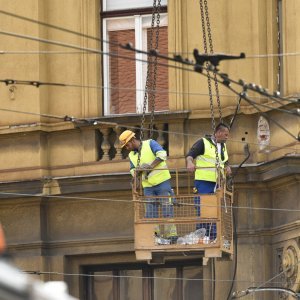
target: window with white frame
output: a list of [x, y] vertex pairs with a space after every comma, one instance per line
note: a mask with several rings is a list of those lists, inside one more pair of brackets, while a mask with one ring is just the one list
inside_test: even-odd
[[[119, 0], [103, 0], [103, 12], [109, 12], [109, 14], [104, 14], [103, 21], [103, 51], [112, 54], [103, 56], [104, 106], [104, 115], [141, 113], [143, 109], [145, 83], [147, 71], [147, 56], [136, 52], [127, 50], [120, 47], [117, 45], [131, 43], [136, 49], [150, 50], [149, 42], [151, 35], [151, 14], [153, 1], [145, 0], [134, 0], [126, 3]], [[158, 111], [168, 110], [169, 106], [167, 88], [168, 90], [168, 69], [158, 64], [157, 69], [156, 89], [155, 104], [156, 102], [155, 110]], [[158, 49], [161, 54], [167, 55], [168, 51], [168, 21], [166, 13], [160, 13], [160, 19]], [[152, 48], [155, 48], [156, 28], [153, 29], [153, 43]], [[166, 5], [167, 0], [163, 0], [160, 5]], [[143, 8], [140, 13], [139, 8]]]

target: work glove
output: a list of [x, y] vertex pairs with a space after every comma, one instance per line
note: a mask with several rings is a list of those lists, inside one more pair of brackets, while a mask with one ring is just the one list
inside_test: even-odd
[[151, 170], [152, 168], [152, 166], [148, 164], [144, 163], [145, 164], [142, 164], [139, 168], [143, 170]]

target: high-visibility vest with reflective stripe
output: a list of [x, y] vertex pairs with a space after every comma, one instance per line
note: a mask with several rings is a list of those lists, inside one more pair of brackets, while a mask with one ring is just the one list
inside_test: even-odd
[[[157, 165], [148, 175], [146, 179], [145, 172], [144, 172], [142, 176], [142, 186], [145, 187], [150, 187], [155, 186], [171, 178], [170, 173], [167, 167], [167, 165], [165, 161], [163, 161]], [[153, 153], [151, 148], [150, 145], [150, 141], [152, 140], [147, 140], [142, 142], [142, 146], [140, 160], [140, 167], [144, 164], [151, 164], [156, 158], [155, 154]], [[132, 163], [135, 167], [137, 166], [138, 154], [138, 152], [131, 151], [129, 154], [129, 157]]]
[[[207, 181], [216, 182], [217, 180], [216, 156], [216, 148], [217, 146], [211, 143], [208, 139], [204, 138], [203, 137], [204, 145], [204, 154], [196, 157], [196, 166], [197, 168], [195, 174], [195, 179], [198, 180], [203, 180]], [[223, 144], [223, 151], [224, 155], [223, 160], [220, 154], [218, 155], [220, 164], [221, 170], [224, 170], [224, 165], [227, 160], [228, 160], [228, 156], [227, 149], [225, 144]]]

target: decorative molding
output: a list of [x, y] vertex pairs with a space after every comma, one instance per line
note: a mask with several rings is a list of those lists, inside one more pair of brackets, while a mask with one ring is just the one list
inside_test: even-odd
[[283, 247], [282, 260], [282, 267], [284, 274], [285, 283], [285, 287], [290, 289], [296, 292], [299, 292], [300, 286], [300, 266], [299, 264], [300, 260], [300, 256], [299, 239], [294, 239], [286, 242], [284, 248]]
[[8, 253], [12, 253], [15, 255], [22, 256], [22, 254], [37, 253], [44, 256], [50, 255], [66, 255], [98, 253], [107, 253], [116, 252], [120, 253], [123, 252], [134, 251], [134, 241], [133, 237], [114, 237], [110, 239], [108, 238], [102, 239], [104, 238], [86, 240], [82, 239], [77, 240], [61, 241], [53, 241], [49, 242], [37, 241], [28, 243], [8, 244]]
[[253, 237], [259, 237], [257, 238], [266, 237], [271, 237], [273, 238], [272, 242], [275, 243], [280, 243], [286, 241], [287, 239], [286, 233], [291, 233], [294, 239], [295, 238], [299, 236], [300, 228], [300, 222], [298, 219], [297, 221], [287, 224], [267, 229], [267, 228], [262, 229], [258, 229], [244, 230], [238, 232], [238, 239]]

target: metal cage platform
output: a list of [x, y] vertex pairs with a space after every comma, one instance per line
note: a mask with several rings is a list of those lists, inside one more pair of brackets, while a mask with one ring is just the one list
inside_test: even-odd
[[233, 237], [232, 214], [233, 192], [226, 189], [226, 181], [224, 180], [220, 183], [220, 187], [212, 194], [198, 194], [193, 193], [193, 174], [187, 172], [187, 170], [170, 170], [172, 175], [172, 185], [174, 190], [167, 196], [152, 197], [144, 196], [142, 187], [138, 184], [138, 180], [134, 177], [133, 191], [134, 211], [135, 251], [137, 260], [144, 260], [151, 261], [155, 253], [163, 256], [172, 253], [178, 254], [190, 252], [201, 254], [204, 258], [230, 256], [233, 254]]

